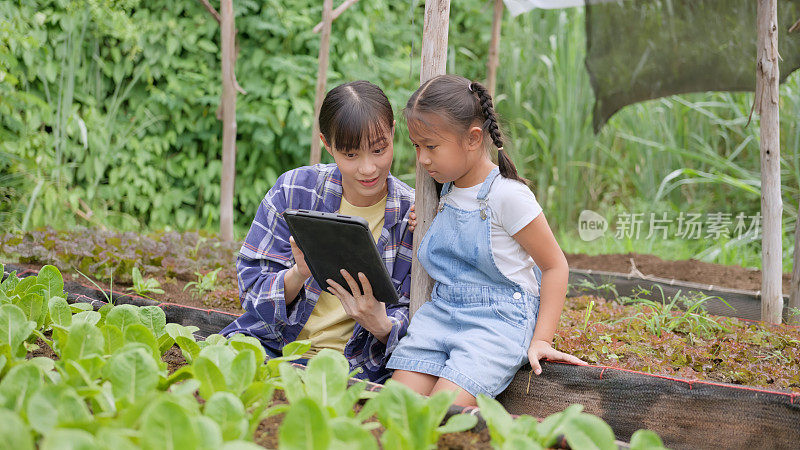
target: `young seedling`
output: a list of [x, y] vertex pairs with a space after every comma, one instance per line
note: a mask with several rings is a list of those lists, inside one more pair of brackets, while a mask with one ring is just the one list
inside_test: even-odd
[[586, 313], [585, 315], [583, 327], [583, 331], [587, 330], [589, 320], [593, 309], [595, 305], [595, 301], [591, 300], [589, 304], [588, 303]]
[[141, 296], [151, 298], [146, 294], [164, 294], [164, 290], [161, 287], [160, 283], [154, 278], [149, 277], [144, 279], [137, 267], [133, 267], [132, 272], [133, 287], [127, 289]]
[[218, 274], [223, 268], [220, 267], [204, 275], [198, 272], [194, 274], [198, 276], [198, 280], [187, 283], [184, 287], [184, 291], [191, 287], [193, 297], [201, 296], [216, 289]]
[[106, 291], [96, 283], [89, 277], [77, 269], [75, 269], [78, 273], [85, 278], [97, 288], [103, 295], [105, 297], [108, 304], [113, 305], [113, 275], [111, 276], [110, 281], [110, 285], [109, 294], [106, 294]]

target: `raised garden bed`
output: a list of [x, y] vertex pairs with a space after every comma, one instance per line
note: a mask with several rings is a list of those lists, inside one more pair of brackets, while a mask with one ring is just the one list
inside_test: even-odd
[[[289, 356], [265, 361], [265, 352], [256, 339], [240, 335], [227, 339], [215, 334], [199, 340], [192, 334], [198, 329], [169, 323], [162, 309], [155, 305], [105, 304], [96, 301], [68, 303], [59, 271], [48, 265], [37, 274], [20, 279], [10, 275], [0, 285], [0, 362], [0, 438], [15, 448], [52, 447], [57, 444], [93, 448], [101, 442], [112, 447], [203, 448], [243, 449], [255, 447], [248, 439], [273, 447], [276, 435], [281, 448], [378, 448], [378, 441], [386, 448], [413, 449], [437, 445], [441, 448], [488, 448], [488, 435], [494, 445], [515, 448], [557, 445], [565, 440], [577, 449], [593, 443], [600, 448], [617, 448], [611, 428], [599, 419], [571, 407], [540, 422], [530, 417], [512, 418], [496, 401], [481, 398], [488, 431], [475, 429], [477, 415], [451, 408], [453, 393], [442, 393], [428, 399], [418, 396], [401, 385], [379, 386], [350, 379], [344, 356], [328, 350], [311, 359], [307, 369], [289, 366], [285, 361], [306, 352], [308, 344], [292, 343], [283, 352]], [[661, 441], [651, 432], [641, 432], [634, 436], [630, 448], [650, 448]]]
[[[734, 309], [717, 299], [708, 298], [701, 304], [711, 312], [750, 318], [757, 317], [760, 307], [757, 292], [732, 289], [653, 276], [648, 273], [607, 273], [572, 268], [570, 278], [570, 295], [556, 341], [558, 348], [575, 354], [596, 365], [592, 368], [579, 368], [558, 364], [548, 364], [543, 375], [531, 379], [530, 391], [528, 367], [522, 369], [508, 391], [499, 397], [511, 412], [543, 416], [563, 409], [569, 403], [584, 403], [588, 412], [599, 415], [612, 425], [619, 439], [629, 439], [633, 430], [651, 425], [663, 435], [667, 444], [676, 448], [701, 446], [717, 436], [738, 436], [740, 442], [757, 443], [753, 426], [743, 426], [718, 407], [727, 402], [762, 418], [776, 415], [797, 422], [796, 396], [798, 392], [798, 342], [797, 328], [771, 326], [748, 321], [717, 317], [698, 310], [688, 316], [685, 310], [694, 301], [686, 294], [723, 297]], [[220, 326], [215, 330], [213, 321], [207, 321], [203, 334], [213, 333], [232, 319], [231, 313], [240, 311], [236, 297], [228, 299], [229, 313], [210, 311], [203, 296], [192, 299], [201, 307], [187, 313], [179, 306], [162, 302], [167, 294], [153, 296], [169, 316], [173, 308], [177, 317], [215, 316]], [[797, 439], [796, 431], [782, 428], [787, 422], [780, 420], [772, 421], [770, 438], [761, 443], [779, 446]], [[201, 274], [221, 265], [218, 261], [189, 258], [199, 242], [207, 245], [214, 240], [197, 240], [187, 256], [176, 258]], [[697, 432], [687, 432], [684, 425], [699, 417], [709, 417], [709, 424], [719, 419], [721, 410], [729, 427], [698, 427]], [[19, 251], [26, 241], [22, 239], [18, 244], [0, 246], [0, 254], [9, 249], [33, 271], [43, 252], [22, 259]], [[116, 299], [134, 304], [150, 304], [151, 300], [119, 292], [129, 286], [115, 280]], [[104, 297], [81, 276], [74, 278], [84, 292], [84, 300], [102, 301]], [[44, 256], [53, 259], [71, 259], [60, 238], [49, 238], [54, 250]], [[178, 270], [171, 268], [176, 285], [183, 286], [192, 280], [187, 269]], [[235, 287], [235, 272], [222, 270], [219, 277]], [[114, 272], [116, 266], [110, 262], [95, 261], [101, 269]], [[660, 428], [653, 425], [652, 416], [673, 418], [658, 422]], [[676, 416], [674, 405], [691, 404], [693, 409], [682, 408]], [[95, 239], [106, 243], [114, 237], [101, 236]], [[232, 267], [235, 258], [230, 254], [226, 263]], [[684, 297], [672, 302], [678, 292]], [[156, 261], [159, 257], [151, 255], [149, 261]], [[108, 284], [97, 282], [106, 289]]]

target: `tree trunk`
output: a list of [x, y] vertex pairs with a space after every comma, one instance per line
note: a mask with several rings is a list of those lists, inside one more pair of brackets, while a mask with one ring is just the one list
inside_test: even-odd
[[[410, 309], [411, 315], [423, 304], [430, 299], [433, 282], [419, 262], [416, 257], [419, 245], [435, 216], [438, 202], [438, 198], [434, 181], [423, 167], [417, 163], [416, 168], [415, 208], [417, 216], [417, 226], [414, 232], [412, 270], [411, 274], [412, 278]], [[426, 0], [422, 42], [420, 83], [423, 83], [431, 78], [446, 73], [449, 22], [450, 0]]]
[[236, 146], [236, 135], [237, 131], [236, 118], [236, 94], [234, 70], [235, 66], [235, 32], [232, 0], [221, 0], [221, 39], [222, 83], [223, 87], [222, 100], [223, 129], [222, 144], [222, 166], [220, 212], [220, 230], [221, 238], [225, 241], [233, 241], [233, 203], [235, 176]]
[[323, 23], [318, 61], [318, 71], [315, 101], [313, 129], [311, 139], [311, 153], [309, 161], [311, 165], [319, 163], [321, 156], [321, 141], [319, 137], [320, 132], [318, 120], [320, 108], [323, 101], [326, 89], [327, 73], [329, 57], [330, 42], [332, 19], [332, 0], [323, 0], [323, 6], [322, 23]]
[[763, 220], [762, 243], [762, 320], [776, 324], [781, 323], [783, 306], [782, 287], [782, 230], [781, 218], [782, 210], [780, 166], [779, 105], [778, 33], [777, 20], [777, 0], [759, 0], [757, 17], [758, 31], [757, 66], [757, 80], [755, 98], [755, 109], [761, 115], [760, 130], [761, 176], [762, 186], [761, 204]]

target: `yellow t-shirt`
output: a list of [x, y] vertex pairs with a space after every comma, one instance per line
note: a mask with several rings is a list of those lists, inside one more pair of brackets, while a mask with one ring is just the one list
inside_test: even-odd
[[[322, 286], [323, 290], [308, 320], [298, 336], [297, 340], [311, 340], [313, 347], [302, 357], [309, 358], [316, 354], [323, 348], [328, 348], [343, 352], [346, 344], [352, 336], [356, 321], [347, 315], [339, 299], [327, 291], [326, 286]], [[375, 241], [379, 239], [384, 224], [386, 201], [386, 196], [373, 206], [363, 207], [352, 206], [343, 196], [338, 214], [357, 216], [366, 219]], [[351, 275], [357, 278], [357, 273]]]

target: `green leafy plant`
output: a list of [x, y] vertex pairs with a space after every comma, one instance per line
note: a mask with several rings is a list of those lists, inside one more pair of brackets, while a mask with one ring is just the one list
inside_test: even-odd
[[307, 369], [299, 369], [286, 364], [280, 364], [280, 383], [290, 404], [286, 417], [280, 428], [280, 440], [282, 448], [348, 448], [377, 449], [377, 443], [369, 431], [378, 425], [374, 423], [366, 424], [356, 418], [353, 408], [358, 400], [370, 396], [364, 391], [365, 383], [360, 382], [348, 387], [350, 377], [348, 361], [341, 353], [328, 349], [324, 349], [308, 361]]
[[[89, 304], [68, 304], [60, 271], [48, 265], [36, 276], [20, 279], [13, 272], [0, 285], [0, 439], [17, 449], [55, 448], [66, 443], [73, 447], [153, 448], [250, 449], [255, 430], [266, 417], [285, 412], [279, 432], [280, 448], [378, 449], [378, 442], [371, 433], [379, 424], [365, 421], [375, 415], [386, 429], [380, 442], [386, 450], [431, 448], [442, 434], [471, 429], [477, 422], [473, 415], [456, 415], [441, 424], [456, 394], [444, 391], [428, 398], [390, 380], [378, 394], [365, 391], [365, 382], [352, 383], [348, 362], [341, 353], [325, 349], [309, 360], [306, 370], [285, 363], [304, 354], [311, 346], [307, 340], [285, 345], [282, 356], [266, 360], [266, 352], [257, 338], [238, 334], [228, 338], [216, 334], [200, 340], [193, 335], [198, 329], [167, 322], [164, 311], [157, 306], [105, 305], [95, 312]], [[572, 408], [536, 426], [539, 441], [547, 443], [564, 433], [571, 445], [604, 447], [606, 437], [602, 421]], [[526, 434], [510, 438], [499, 433], [497, 446], [508, 448], [515, 443], [526, 443], [531, 419], [521, 418], [512, 426]], [[170, 374], [162, 356], [177, 344], [187, 363]], [[50, 347], [57, 357], [29, 357], [33, 344]], [[634, 441], [653, 446], [659, 439], [652, 434], [634, 435]], [[289, 404], [272, 404], [275, 389], [283, 389]], [[357, 415], [354, 410], [359, 399], [367, 402]]]
[[127, 289], [134, 292], [139, 295], [147, 297], [147, 294], [164, 294], [164, 290], [161, 288], [161, 284], [154, 278], [147, 277], [145, 280], [142, 276], [138, 268], [134, 267], [131, 274], [133, 283], [133, 287]]
[[184, 287], [184, 292], [187, 288], [191, 288], [191, 290], [193, 297], [202, 296], [207, 293], [213, 291], [217, 288], [217, 281], [218, 275], [222, 268], [220, 267], [204, 275], [198, 272], [194, 273], [198, 277], [197, 281], [188, 282]]
[[380, 440], [385, 449], [403, 449], [407, 450], [432, 448], [442, 434], [464, 431], [473, 428], [477, 422], [476, 416], [461, 414], [451, 416], [445, 424], [440, 425], [455, 398], [455, 392], [439, 392], [430, 397], [424, 397], [402, 384], [389, 379], [382, 389], [379, 395], [369, 400], [359, 414], [360, 418], [365, 419], [375, 414], [386, 430]]
[[[617, 449], [613, 430], [599, 417], [582, 412], [583, 405], [571, 405], [563, 411], [549, 416], [540, 422], [530, 416], [524, 415], [514, 418], [496, 400], [480, 394], [477, 399], [478, 405], [490, 431], [493, 447], [497, 449], [541, 449], [554, 447], [563, 435], [571, 448]], [[632, 435], [631, 450], [664, 449], [663, 443], [657, 435], [649, 430], [638, 430]]]

